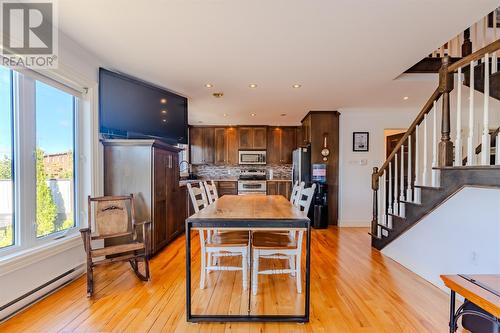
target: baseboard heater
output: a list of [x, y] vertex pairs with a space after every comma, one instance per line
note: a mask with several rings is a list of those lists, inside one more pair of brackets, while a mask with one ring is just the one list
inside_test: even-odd
[[47, 282], [11, 301], [5, 304], [0, 306], [0, 323], [10, 318], [24, 309], [32, 305], [73, 281], [84, 273], [83, 264], [76, 267], [63, 273]]

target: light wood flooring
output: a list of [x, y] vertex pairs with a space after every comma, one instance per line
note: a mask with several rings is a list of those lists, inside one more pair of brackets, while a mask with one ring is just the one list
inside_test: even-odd
[[[370, 247], [368, 228], [338, 228], [332, 227], [326, 230], [313, 230], [312, 236], [311, 275], [311, 320], [308, 324], [285, 323], [217, 323], [195, 324], [187, 323], [185, 319], [185, 240], [182, 236], [151, 260], [152, 280], [146, 284], [138, 280], [127, 263], [118, 263], [96, 268], [95, 296], [91, 299], [86, 298], [85, 280], [83, 276], [43, 300], [0, 325], [0, 332], [214, 332], [378, 332], [447, 332], [449, 300], [445, 293]], [[247, 300], [241, 296], [241, 273], [218, 272], [210, 273], [209, 286], [221, 285], [228, 289], [217, 296], [218, 310], [236, 313], [241, 310]], [[289, 289], [285, 293], [279, 292], [271, 296], [270, 280], [263, 279], [259, 285], [259, 296], [252, 302], [269, 310], [276, 299], [291, 301], [290, 311], [301, 307], [302, 297], [295, 298], [296, 293], [293, 279], [280, 275], [281, 290]], [[193, 289], [198, 281], [198, 271], [193, 271]], [[193, 236], [193, 248], [195, 256], [200, 249]], [[193, 270], [199, 264], [195, 260]]]

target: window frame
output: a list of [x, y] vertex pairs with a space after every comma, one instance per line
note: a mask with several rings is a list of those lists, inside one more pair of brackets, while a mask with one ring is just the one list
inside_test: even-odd
[[[80, 210], [83, 195], [80, 190], [83, 175], [80, 174], [79, 161], [79, 153], [82, 142], [81, 136], [84, 131], [80, 122], [81, 114], [83, 110], [81, 101], [83, 97], [59, 88], [62, 84], [49, 78], [44, 78], [37, 75], [30, 75], [30, 71], [21, 71], [11, 70], [12, 94], [11, 102], [13, 143], [12, 163], [13, 185], [13, 236], [14, 244], [0, 249], [0, 258], [42, 246], [48, 245], [58, 240], [78, 234], [79, 228], [82, 224]], [[68, 229], [55, 232], [45, 236], [37, 237], [36, 232], [36, 161], [35, 157], [36, 147], [36, 80], [70, 94], [73, 98], [73, 210], [74, 226]]]

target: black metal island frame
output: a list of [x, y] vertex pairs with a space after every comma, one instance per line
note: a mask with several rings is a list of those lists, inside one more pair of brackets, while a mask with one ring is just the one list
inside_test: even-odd
[[[257, 195], [238, 196], [234, 195], [225, 195], [220, 198], [210, 205], [191, 216], [186, 221], [186, 318], [188, 322], [309, 322], [310, 295], [310, 253], [311, 231], [309, 218], [282, 196], [274, 195], [267, 196]], [[254, 231], [278, 231], [301, 230], [306, 232], [305, 261], [305, 287], [302, 292], [304, 308], [302, 313], [271, 314], [267, 313], [252, 313], [251, 288], [246, 291], [248, 298], [247, 307], [245, 313], [230, 314], [224, 313], [192, 313], [192, 296], [194, 292], [192, 286], [192, 240], [197, 238], [191, 236], [191, 231], [208, 230], [217, 230], [248, 230], [251, 238]], [[295, 291], [287, 290], [283, 294], [291, 295]], [[251, 278], [252, 274], [248, 274], [250, 278], [249, 287], [252, 283]], [[251, 254], [250, 250], [250, 262], [252, 262]]]

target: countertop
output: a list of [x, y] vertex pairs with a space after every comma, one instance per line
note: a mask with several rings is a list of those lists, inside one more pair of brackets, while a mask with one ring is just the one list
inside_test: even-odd
[[[207, 180], [208, 181], [212, 180], [217, 181], [234, 181], [234, 182], [238, 181], [238, 178], [234, 177], [230, 177], [226, 178], [222, 178], [204, 179], [206, 178], [195, 179], [187, 180], [189, 179], [180, 180], [179, 185], [180, 186], [184, 186], [188, 183], [192, 184]], [[286, 182], [290, 182], [293, 180], [289, 179], [278, 178], [275, 178], [271, 179], [267, 179], [266, 181]]]

